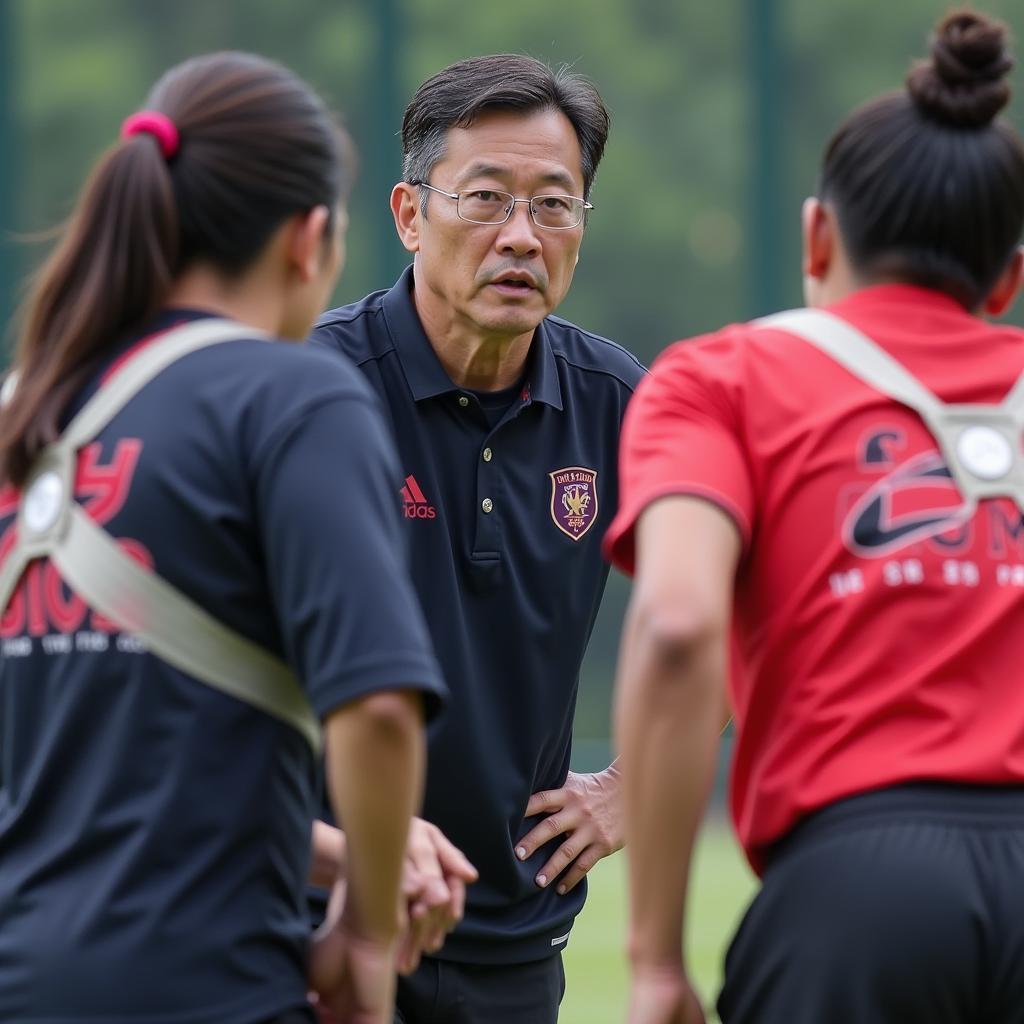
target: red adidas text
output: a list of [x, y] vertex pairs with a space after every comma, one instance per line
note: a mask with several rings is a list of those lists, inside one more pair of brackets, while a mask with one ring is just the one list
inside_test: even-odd
[[403, 501], [403, 514], [406, 519], [436, 519], [436, 509], [427, 500], [422, 490], [419, 486], [414, 476], [410, 475], [405, 478], [405, 484], [400, 491]]

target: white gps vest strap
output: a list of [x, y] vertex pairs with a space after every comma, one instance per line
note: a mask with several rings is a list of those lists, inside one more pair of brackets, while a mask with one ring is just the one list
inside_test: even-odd
[[1021, 450], [1024, 433], [1024, 372], [1006, 397], [999, 405], [965, 404], [945, 404], [871, 339], [837, 316], [819, 309], [795, 309], [754, 321], [755, 326], [781, 330], [797, 336], [822, 351], [863, 382], [918, 413], [938, 443], [946, 463], [970, 511], [981, 498], [1004, 497], [1012, 499], [1024, 512], [1024, 457]]
[[0, 570], [0, 614], [5, 610], [29, 561], [49, 556], [65, 581], [92, 607], [138, 638], [159, 657], [203, 682], [288, 723], [302, 734], [316, 754], [321, 750], [321, 728], [297, 679], [283, 661], [224, 625], [159, 576], [137, 564], [72, 498], [78, 449], [90, 442], [130, 399], [165, 368], [188, 353], [224, 341], [259, 338], [261, 333], [225, 320], [205, 320], [166, 332], [120, 367], [73, 419], [60, 438], [41, 453], [28, 477], [19, 506], [16, 544]]

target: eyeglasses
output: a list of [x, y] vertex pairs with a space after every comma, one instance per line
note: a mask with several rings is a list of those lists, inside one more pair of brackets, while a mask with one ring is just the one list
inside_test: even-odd
[[526, 203], [535, 226], [550, 230], [566, 230], [576, 228], [582, 223], [584, 212], [594, 209], [593, 205], [578, 197], [557, 194], [535, 196], [528, 199], [517, 199], [510, 193], [492, 189], [475, 189], [456, 192], [448, 192], [419, 180], [413, 180], [408, 184], [425, 188], [457, 202], [457, 213], [460, 219], [472, 223], [493, 225], [505, 223], [511, 216], [517, 203]]

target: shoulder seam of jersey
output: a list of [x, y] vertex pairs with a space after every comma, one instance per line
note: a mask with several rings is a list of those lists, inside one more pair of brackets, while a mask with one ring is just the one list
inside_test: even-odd
[[390, 354], [397, 352], [397, 348], [385, 315], [382, 303], [375, 306], [360, 309], [347, 316], [337, 315], [327, 320], [321, 320], [314, 325], [313, 332], [336, 325], [350, 324], [363, 317], [372, 314], [380, 314], [384, 316], [385, 327], [390, 346], [379, 352], [371, 351], [359, 356], [351, 355], [341, 344], [336, 347], [348, 357], [355, 366], [360, 367], [369, 362], [375, 362]]
[[617, 342], [594, 332], [587, 330], [572, 322], [550, 313], [546, 319], [549, 324], [566, 333], [572, 332], [611, 348], [623, 354], [642, 368], [642, 365], [634, 354]]
[[[636, 356], [614, 341], [579, 327], [571, 322], [555, 316], [549, 316], [547, 319], [550, 326], [556, 328], [559, 335], [574, 332], [583, 338], [597, 343], [619, 353], [639, 370], [642, 376], [647, 370]], [[614, 377], [630, 390], [635, 390], [635, 386], [624, 380], [615, 368], [601, 365], [584, 365], [576, 361], [568, 354], [560, 343], [561, 338], [551, 338], [551, 349], [554, 356], [561, 359], [569, 365], [582, 371], [602, 373]]]
[[380, 293], [372, 304], [362, 305], [365, 299], [355, 303], [347, 304], [325, 312], [314, 325], [314, 330], [324, 327], [328, 327], [334, 324], [350, 323], [363, 316], [384, 312], [381, 298], [385, 293]]
[[[613, 378], [629, 391], [634, 392], [637, 385], [627, 381], [615, 370], [607, 367], [582, 365], [572, 360], [566, 353], [553, 349], [553, 356], [573, 368], [585, 373], [594, 373]], [[642, 365], [637, 362], [637, 366], [641, 373], [645, 373]]]

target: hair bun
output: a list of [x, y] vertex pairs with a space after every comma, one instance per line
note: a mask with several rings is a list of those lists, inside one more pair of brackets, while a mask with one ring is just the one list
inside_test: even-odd
[[985, 127], [1005, 107], [1011, 95], [1006, 76], [1014, 64], [1007, 51], [1007, 32], [1003, 24], [974, 11], [961, 10], [950, 13], [938, 25], [931, 47], [931, 58], [917, 63], [907, 76], [906, 85], [911, 98], [921, 111], [942, 123], [963, 128]]

